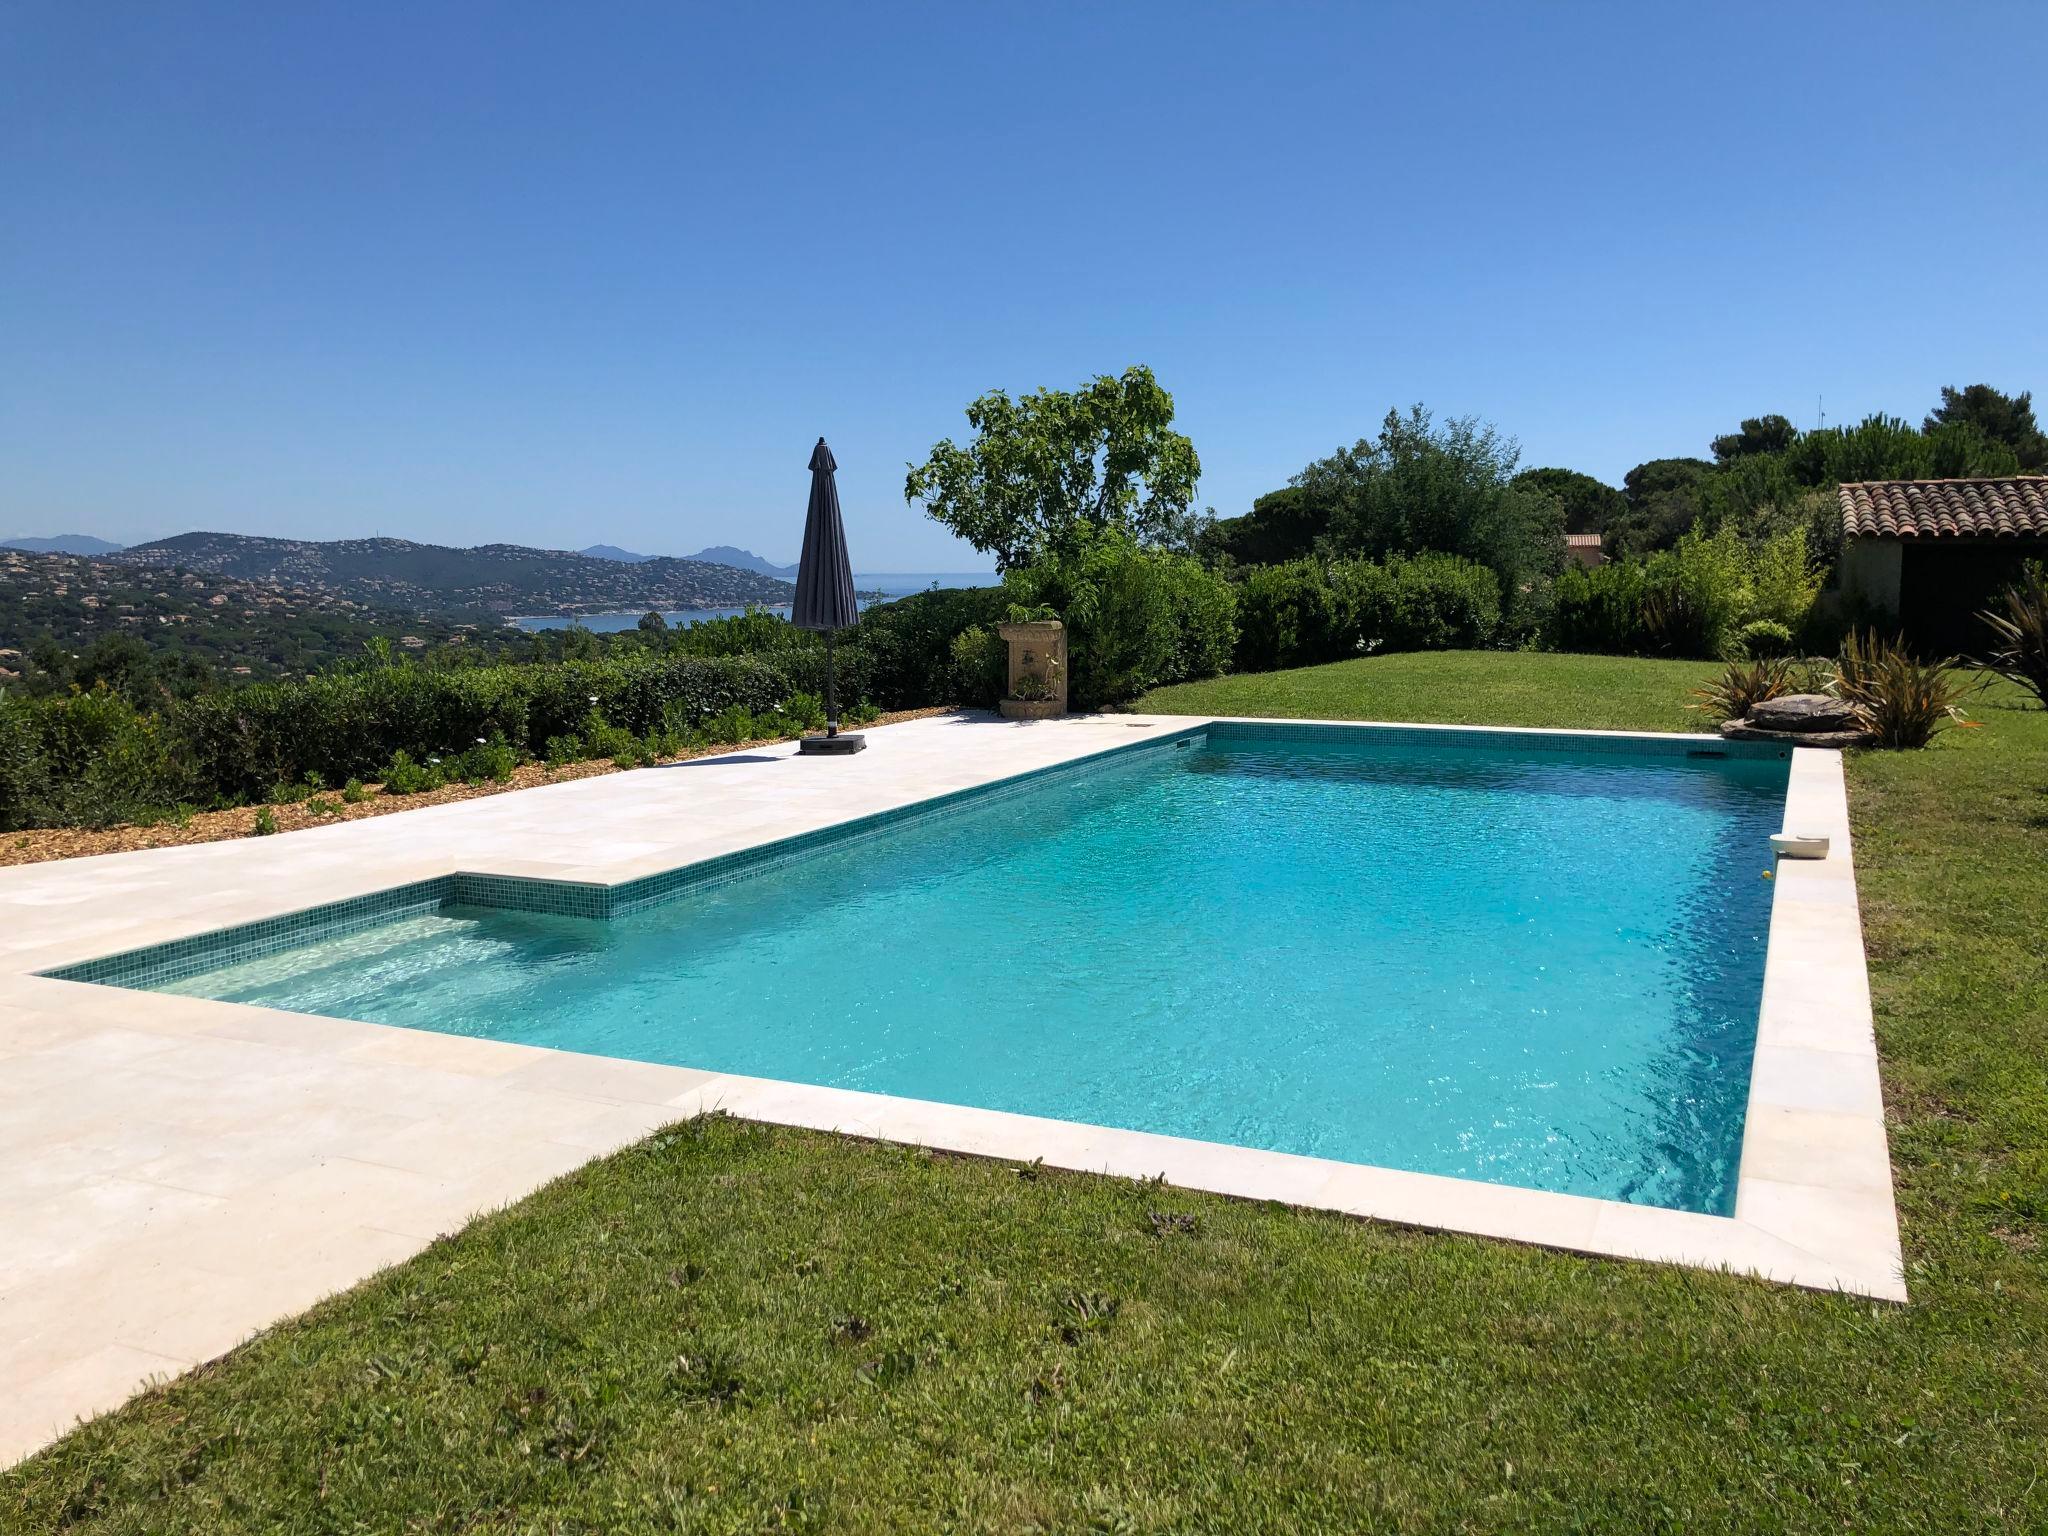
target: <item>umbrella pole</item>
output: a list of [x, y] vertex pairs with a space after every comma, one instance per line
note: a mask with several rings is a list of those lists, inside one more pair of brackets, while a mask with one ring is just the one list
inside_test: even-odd
[[834, 650], [836, 638], [836, 631], [828, 629], [826, 641], [827, 656], [825, 702], [827, 733], [828, 738], [835, 737], [839, 734], [839, 720], [836, 702], [834, 662]]

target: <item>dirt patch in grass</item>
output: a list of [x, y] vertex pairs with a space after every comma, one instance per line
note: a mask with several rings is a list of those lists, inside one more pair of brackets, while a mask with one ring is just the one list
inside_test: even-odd
[[[353, 805], [342, 802], [339, 789], [325, 789], [304, 803], [250, 806], [195, 813], [181, 824], [127, 825], [101, 829], [49, 828], [0, 834], [0, 867], [170, 846], [220, 841], [253, 836], [260, 814], [268, 809], [278, 835], [346, 821], [391, 814], [628, 770], [606, 760], [592, 760], [554, 767], [541, 763], [522, 764], [505, 783], [455, 784], [411, 796], [384, 796], [379, 785], [366, 785], [369, 797]], [[661, 760], [666, 763], [726, 754], [794, 740], [790, 735], [704, 748]], [[863, 729], [949, 713], [949, 706], [885, 713]]]

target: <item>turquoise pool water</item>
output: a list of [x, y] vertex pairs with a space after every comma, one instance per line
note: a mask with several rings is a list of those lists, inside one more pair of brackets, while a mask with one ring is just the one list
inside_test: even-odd
[[197, 975], [166, 989], [314, 1013], [971, 1105], [1699, 1211], [1731, 1211], [1771, 906], [1767, 836], [1781, 825], [1786, 762], [1365, 740], [1218, 735], [1157, 744], [784, 862], [611, 921], [454, 906]]

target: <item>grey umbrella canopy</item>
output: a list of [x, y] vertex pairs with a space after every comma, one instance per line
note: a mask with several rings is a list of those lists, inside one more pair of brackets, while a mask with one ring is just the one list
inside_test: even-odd
[[835, 478], [836, 460], [821, 436], [810, 459], [812, 481], [792, 615], [796, 626], [825, 632], [826, 663], [825, 690], [826, 736], [804, 738], [799, 747], [803, 754], [845, 754], [864, 750], [864, 740], [860, 735], [840, 733], [833, 654], [836, 631], [856, 624], [858, 613]]
[[836, 461], [822, 436], [809, 461], [812, 479], [792, 615], [793, 624], [804, 629], [829, 631], [854, 626], [858, 612], [835, 477]]

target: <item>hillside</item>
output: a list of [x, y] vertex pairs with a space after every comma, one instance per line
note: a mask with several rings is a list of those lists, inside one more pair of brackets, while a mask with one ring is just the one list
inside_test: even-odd
[[721, 564], [764, 575], [793, 580], [799, 571], [796, 564], [778, 565], [750, 551], [731, 546], [718, 545], [706, 548], [689, 557], [693, 560]]
[[340, 657], [361, 655], [365, 642], [380, 635], [405, 650], [444, 644], [496, 645], [503, 639], [488, 619], [481, 626], [457, 622], [454, 617], [394, 613], [308, 587], [252, 582], [228, 576], [132, 565], [106, 559], [0, 548], [0, 687], [36, 670], [61, 678], [76, 655], [110, 640], [136, 641], [158, 664], [198, 667], [229, 678], [303, 675]]
[[39, 553], [57, 553], [88, 556], [102, 556], [120, 551], [124, 546], [85, 534], [66, 534], [52, 537], [10, 536], [0, 539], [0, 547]]
[[501, 543], [462, 549], [384, 538], [323, 542], [198, 532], [131, 547], [113, 558], [125, 563], [173, 566], [193, 572], [303, 588], [377, 609], [498, 616], [786, 603], [794, 596], [791, 583], [728, 566], [662, 557], [632, 563]]

